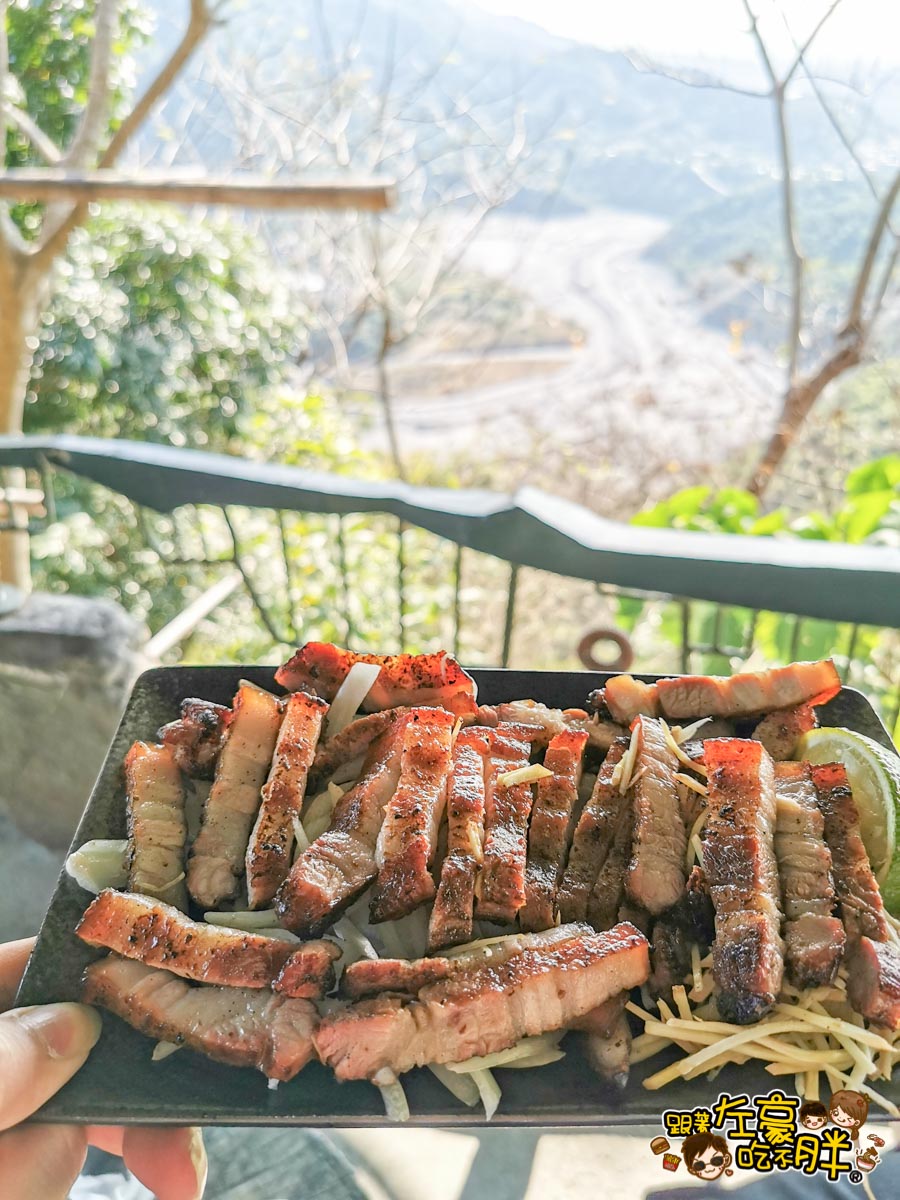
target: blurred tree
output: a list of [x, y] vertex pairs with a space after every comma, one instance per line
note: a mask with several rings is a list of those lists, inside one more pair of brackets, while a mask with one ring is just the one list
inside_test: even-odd
[[[181, 39], [133, 106], [127, 98], [131, 89], [129, 50], [145, 29], [132, 0], [44, 0], [26, 4], [0, 0], [0, 137], [6, 165], [15, 166], [35, 161], [69, 170], [112, 165], [172, 83], [213, 22], [215, 12], [207, 0], [190, 0], [189, 22]], [[0, 204], [0, 434], [21, 432], [27, 380], [41, 315], [50, 295], [54, 264], [65, 249], [71, 233], [88, 217], [88, 204], [77, 202], [42, 207]], [[28, 534], [17, 531], [0, 531], [0, 579], [21, 585], [28, 581]]]

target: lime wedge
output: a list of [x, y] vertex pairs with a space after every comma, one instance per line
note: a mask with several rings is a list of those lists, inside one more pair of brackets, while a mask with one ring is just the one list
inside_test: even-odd
[[810, 731], [802, 737], [795, 752], [795, 758], [816, 763], [840, 762], [844, 764], [859, 813], [862, 838], [888, 910], [900, 915], [900, 855], [897, 851], [897, 830], [900, 823], [900, 757], [866, 736], [843, 728], [821, 728]]

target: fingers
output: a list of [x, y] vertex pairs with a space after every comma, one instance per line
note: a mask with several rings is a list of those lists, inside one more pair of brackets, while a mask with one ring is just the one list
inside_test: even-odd
[[66, 1003], [16, 1009], [0, 1015], [0, 1130], [17, 1124], [36, 1110], [80, 1068], [100, 1035], [101, 1025], [99, 1014], [87, 1006]]
[[87, 1147], [86, 1130], [72, 1126], [31, 1125], [0, 1134], [0, 1179], [3, 1196], [16, 1200], [65, 1200], [84, 1163]]
[[27, 961], [35, 942], [33, 937], [0, 945], [0, 1011], [7, 1009], [13, 1004], [16, 992]]
[[199, 1200], [205, 1188], [208, 1164], [200, 1130], [195, 1128], [172, 1129], [145, 1127], [131, 1127], [124, 1131], [123, 1155], [126, 1166], [159, 1200]]
[[160, 1200], [197, 1200], [202, 1195], [207, 1173], [207, 1162], [200, 1129], [139, 1127], [127, 1128], [91, 1125], [88, 1129], [88, 1142], [110, 1153], [123, 1156], [127, 1167]]

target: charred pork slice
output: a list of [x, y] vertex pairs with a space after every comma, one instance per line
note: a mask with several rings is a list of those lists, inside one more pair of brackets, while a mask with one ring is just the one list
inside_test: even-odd
[[218, 759], [214, 781], [204, 808], [201, 827], [190, 853], [187, 875], [189, 892], [199, 906], [209, 909], [236, 895], [240, 878], [243, 873], [248, 841], [260, 804], [260, 791], [268, 773], [281, 721], [281, 706], [274, 696], [249, 683], [242, 683], [235, 698], [232, 718]]
[[429, 869], [435, 854], [438, 830], [444, 811], [448, 778], [451, 768], [453, 714], [440, 708], [413, 708], [406, 719], [398, 787], [386, 806], [382, 827], [377, 840], [375, 858], [379, 868], [370, 905], [370, 918], [375, 923], [402, 918], [435, 895], [435, 884]]
[[204, 778], [211, 777], [232, 713], [227, 707], [197, 698], [188, 698], [182, 701], [180, 718], [162, 727], [157, 735], [162, 743], [171, 747], [179, 769], [188, 775]]
[[313, 1037], [319, 1015], [309, 999], [288, 999], [268, 991], [228, 987], [193, 987], [169, 972], [112, 955], [90, 965], [85, 972], [83, 996], [85, 1002], [101, 1005], [146, 1035], [187, 1047], [230, 1065], [259, 1068], [270, 1080], [290, 1081], [314, 1056]]
[[370, 1078], [383, 1067], [399, 1073], [430, 1063], [459, 1062], [510, 1047], [521, 1037], [566, 1027], [617, 993], [642, 983], [649, 973], [647, 939], [630, 925], [622, 924], [605, 933], [584, 933], [546, 949], [526, 949], [498, 966], [483, 964], [424, 988], [415, 1001], [381, 998], [359, 1001], [322, 1022], [315, 1038], [320, 1059], [333, 1068], [339, 1080]]
[[627, 1086], [629, 1077], [632, 1038], [627, 1016], [621, 1012], [610, 1028], [602, 1033], [587, 1032], [582, 1035], [583, 1054], [593, 1071], [610, 1085], [618, 1093], [622, 1093]]
[[399, 706], [438, 706], [461, 716], [474, 716], [477, 710], [475, 682], [447, 651], [416, 655], [406, 654], [392, 655], [358, 654], [327, 643], [309, 642], [298, 650], [291, 659], [276, 671], [275, 681], [290, 691], [308, 687], [327, 700], [332, 700], [353, 665], [361, 662], [381, 665], [380, 673], [361, 706], [367, 712]]
[[773, 712], [764, 717], [756, 726], [752, 735], [753, 739], [761, 742], [775, 763], [792, 759], [801, 736], [817, 727], [817, 717], [812, 706], [804, 704], [793, 708]]
[[821, 704], [837, 694], [842, 685], [832, 660], [819, 662], [804, 662], [754, 673], [744, 673], [726, 677], [688, 675], [660, 680], [653, 684], [643, 684], [629, 676], [616, 676], [608, 682], [602, 693], [602, 701], [615, 721], [628, 725], [638, 715], [662, 716], [677, 720], [690, 720], [712, 716], [735, 717], [750, 716], [803, 705]]
[[667, 742], [660, 722], [649, 717], [637, 717], [638, 751], [633, 783], [634, 823], [633, 854], [625, 884], [630, 899], [651, 914], [656, 915], [677, 902], [684, 888], [686, 875], [685, 860], [687, 837], [674, 775], [679, 771], [678, 760]]
[[125, 758], [127, 821], [130, 846], [129, 886], [132, 890], [163, 899], [181, 909], [186, 909], [188, 901], [184, 880], [184, 863], [187, 828], [185, 820], [183, 785], [171, 746], [137, 742], [132, 745]]
[[852, 941], [864, 935], [879, 943], [890, 940], [892, 932], [885, 911], [882, 897], [872, 871], [859, 828], [859, 816], [844, 766], [840, 763], [809, 766], [825, 825], [825, 837], [831, 852], [834, 884], [841, 907], [841, 913], [848, 938]]
[[834, 980], [842, 957], [845, 939], [842, 922], [832, 914], [835, 901], [831, 853], [824, 837], [824, 817], [817, 804], [816, 792], [806, 763], [780, 762], [775, 765], [775, 783], [777, 818], [774, 844], [780, 879], [785, 920], [786, 965], [791, 981], [800, 988], [829, 984]]
[[879, 942], [862, 935], [849, 947], [847, 954], [847, 993], [852, 1007], [872, 1022], [895, 1031], [900, 1028], [900, 955], [894, 942]]
[[720, 990], [717, 1004], [724, 1019], [743, 1024], [757, 1021], [774, 1005], [782, 984], [784, 947], [780, 934], [782, 915], [774, 842], [776, 811], [773, 764], [760, 742], [723, 738], [705, 742], [705, 760], [708, 771], [708, 816], [703, 832], [703, 863], [715, 912], [715, 939], [713, 947], [713, 973]]
[[276, 893], [275, 906], [282, 924], [302, 936], [317, 937], [373, 881], [377, 873], [375, 849], [386, 806], [399, 781], [405, 721], [393, 725], [370, 746], [359, 782], [337, 802], [328, 830], [319, 837], [297, 858], [287, 878]]
[[634, 819], [633, 794], [630, 790], [622, 797], [612, 830], [610, 846], [587, 900], [586, 913], [587, 920], [595, 930], [606, 930], [613, 926], [619, 918], [620, 911], [626, 904], [626, 879], [633, 852]]
[[481, 706], [478, 711], [478, 722], [493, 727], [502, 722], [533, 726], [535, 730], [532, 744], [539, 749], [545, 749], [554, 737], [567, 731], [587, 733], [589, 747], [605, 752], [616, 738], [625, 734], [626, 730], [620, 726], [589, 715], [584, 709], [574, 708], [563, 710], [548, 707], [532, 699], [521, 699], [502, 703], [492, 706]]
[[620, 737], [611, 746], [601, 767], [591, 796], [583, 809], [575, 829], [570, 853], [557, 896], [560, 915], [564, 922], [586, 919], [589, 897], [615, 837], [615, 831], [623, 810], [628, 809], [630, 854], [630, 818], [631, 799], [611, 783], [613, 771], [628, 749], [628, 740]]
[[505, 784], [498, 781], [504, 774], [526, 766], [529, 762], [533, 729], [528, 726], [502, 723], [491, 731], [491, 764], [487, 774], [484, 855], [480, 883], [480, 893], [476, 911], [479, 918], [503, 922], [513, 922], [525, 902], [525, 872], [528, 827], [533, 801], [531, 783]]
[[577, 815], [578, 792], [583, 766], [583, 757], [588, 738], [587, 732], [566, 731], [555, 735], [547, 750], [543, 765], [554, 773], [537, 782], [528, 840], [528, 857], [526, 865], [526, 902], [519, 915], [521, 927], [526, 930], [542, 930], [554, 924], [556, 913], [556, 897]]
[[295, 834], [294, 823], [300, 816], [306, 792], [307, 779], [328, 705], [318, 698], [303, 692], [295, 692], [287, 700], [268, 779], [262, 790], [260, 807], [248, 844], [246, 858], [246, 873], [249, 907], [253, 909], [267, 906], [290, 870]]
[[342, 767], [352, 763], [366, 754], [372, 743], [409, 710], [403, 708], [393, 708], [369, 714], [355, 720], [317, 747], [310, 776], [317, 786], [322, 785]]
[[496, 967], [525, 950], [547, 950], [567, 940], [593, 932], [588, 925], [572, 924], [530, 934], [522, 933], [509, 935], [501, 940], [459, 951], [451, 956], [436, 955], [419, 959], [367, 959], [350, 964], [342, 974], [341, 988], [348, 996], [357, 997], [385, 992], [415, 996], [428, 985], [486, 964]]
[[465, 942], [472, 939], [475, 883], [483, 856], [485, 802], [485, 767], [490, 754], [489, 734], [478, 726], [460, 731], [453, 749], [452, 772], [448, 786], [447, 806], [447, 851], [441, 867], [440, 881], [429, 924], [429, 950]]
[[298, 948], [281, 940], [192, 921], [175, 908], [144, 896], [105, 890], [91, 903], [75, 932], [89, 945], [105, 948], [153, 967], [162, 967], [176, 975], [202, 983], [245, 988], [270, 988], [285, 967], [293, 962], [290, 976], [296, 979], [302, 969], [305, 989], [291, 994], [310, 997], [321, 996], [334, 985], [333, 963], [341, 951], [331, 942], [314, 942]]

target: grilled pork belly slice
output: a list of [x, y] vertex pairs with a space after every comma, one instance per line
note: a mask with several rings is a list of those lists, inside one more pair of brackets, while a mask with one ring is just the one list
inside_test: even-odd
[[210, 778], [232, 713], [227, 707], [197, 698], [187, 698], [181, 702], [180, 718], [163, 726], [157, 735], [162, 743], [172, 748], [176, 763], [180, 770], [189, 775], [202, 778]]
[[573, 1022], [570, 1028], [592, 1034], [597, 1037], [607, 1037], [612, 1033], [624, 1011], [624, 1006], [629, 997], [628, 992], [623, 991], [603, 1002], [586, 1014]]
[[525, 902], [525, 872], [528, 827], [533, 801], [531, 783], [519, 783], [508, 786], [497, 781], [501, 775], [529, 765], [533, 727], [502, 723], [490, 732], [491, 761], [486, 786], [485, 836], [482, 870], [479, 881], [480, 889], [476, 912], [479, 918], [512, 923]]
[[537, 782], [529, 832], [525, 882], [526, 902], [519, 914], [520, 926], [526, 930], [539, 930], [548, 928], [554, 924], [556, 912], [556, 896], [577, 817], [578, 790], [582, 774], [584, 753], [588, 738], [586, 731], [565, 731], [554, 735], [545, 755], [544, 766], [554, 774]]
[[824, 817], [817, 804], [816, 793], [807, 763], [780, 762], [775, 765], [775, 786], [777, 817], [774, 844], [780, 879], [785, 920], [786, 964], [790, 980], [799, 988], [830, 984], [835, 978], [843, 953], [845, 939], [843, 924], [832, 913], [835, 902], [831, 854], [824, 836]]
[[275, 907], [282, 925], [302, 936], [317, 937], [373, 881], [377, 873], [375, 849], [386, 806], [399, 781], [405, 719], [393, 724], [370, 746], [359, 781], [338, 802], [334, 809], [329, 828], [299, 855], [275, 896]]
[[201, 826], [190, 853], [187, 872], [188, 890], [199, 906], [210, 909], [235, 896], [244, 865], [249, 836], [260, 804], [260, 791], [269, 769], [281, 722], [282, 708], [274, 696], [249, 683], [242, 683], [234, 700], [233, 714], [216, 767], [215, 778], [204, 808]]
[[824, 816], [825, 836], [831, 852], [834, 884], [841, 907], [841, 913], [848, 938], [852, 941], [864, 935], [878, 942], [889, 941], [892, 933], [883, 903], [860, 832], [858, 812], [843, 763], [810, 765], [811, 777], [816, 790], [818, 803]]
[[895, 1031], [900, 1029], [900, 955], [894, 942], [878, 942], [862, 934], [849, 948], [847, 954], [848, 977], [847, 992], [852, 1007], [871, 1022]]
[[294, 692], [287, 700], [268, 779], [262, 790], [260, 808], [249, 839], [246, 856], [246, 875], [249, 907], [253, 909], [267, 906], [290, 870], [295, 834], [294, 823], [300, 816], [306, 792], [307, 779], [328, 705], [323, 701], [304, 692]]
[[438, 831], [446, 801], [446, 791], [451, 765], [453, 714], [440, 708], [415, 708], [410, 710], [405, 725], [400, 776], [396, 790], [386, 806], [383, 823], [377, 839], [375, 857], [379, 868], [370, 904], [370, 918], [375, 923], [402, 918], [435, 895], [435, 886], [430, 870], [435, 854]]
[[631, 799], [611, 783], [614, 769], [628, 749], [628, 739], [620, 738], [612, 744], [602, 764], [591, 796], [582, 811], [576, 826], [566, 867], [558, 890], [557, 899], [562, 922], [586, 919], [589, 898], [602, 866], [613, 843], [622, 810], [628, 811], [629, 835], [628, 850], [630, 854], [630, 820]]
[[383, 997], [359, 1001], [322, 1021], [315, 1038], [317, 1053], [340, 1080], [370, 1078], [385, 1067], [398, 1074], [429, 1063], [459, 1062], [507, 1048], [523, 1037], [566, 1027], [615, 994], [644, 982], [649, 970], [647, 940], [631, 926], [624, 923], [605, 933], [582, 933], [548, 949], [525, 949], [497, 967], [489, 962], [425, 987], [412, 1002]]
[[627, 1017], [624, 1013], [620, 1013], [611, 1028], [603, 1033], [587, 1033], [582, 1036], [583, 1053], [594, 1072], [610, 1084], [619, 1093], [624, 1092], [629, 1079], [632, 1036]]
[[800, 737], [818, 726], [815, 710], [807, 703], [792, 708], [773, 712], [764, 717], [756, 726], [752, 735], [753, 739], [762, 742], [773, 761], [778, 762], [792, 759]]
[[667, 742], [660, 721], [640, 715], [637, 719], [638, 751], [633, 783], [634, 814], [633, 857], [628, 869], [625, 888], [631, 900], [652, 915], [657, 915], [676, 902], [684, 889], [686, 874], [685, 860], [687, 837], [674, 776], [679, 769], [678, 760]]
[[476, 726], [459, 731], [453, 750], [452, 771], [448, 786], [447, 805], [447, 851], [441, 866], [440, 881], [429, 924], [429, 950], [462, 943], [472, 939], [476, 879], [483, 857], [485, 802], [485, 771], [490, 752], [489, 736], [483, 728]]
[[574, 708], [563, 710], [548, 707], [532, 699], [522, 699], [502, 703], [492, 706], [482, 706], [478, 709], [477, 720], [485, 726], [494, 727], [501, 722], [534, 726], [535, 732], [532, 743], [536, 748], [545, 749], [554, 737], [567, 731], [587, 733], [591, 749], [606, 751], [616, 738], [625, 734], [625, 729], [612, 723], [589, 715], [584, 709]]
[[[633, 852], [634, 818], [633, 793], [630, 789], [621, 799], [621, 803], [613, 826], [610, 846], [587, 900], [586, 915], [588, 921], [595, 930], [607, 930], [620, 919], [619, 913], [628, 907], [626, 893], [626, 879]], [[632, 923], [641, 929], [646, 924], [647, 912], [639, 905], [633, 905], [629, 917], [633, 916]]]
[[302, 999], [288, 999], [269, 991], [227, 987], [192, 987], [169, 972], [112, 955], [90, 965], [84, 975], [83, 1001], [103, 1006], [147, 1036], [185, 1046], [230, 1065], [259, 1068], [270, 1080], [290, 1081], [314, 1055], [312, 1039], [319, 1016], [312, 1002]]
[[292, 977], [304, 976], [304, 989], [290, 994], [312, 997], [321, 996], [334, 985], [333, 963], [341, 951], [331, 942], [315, 942], [299, 947], [282, 940], [192, 921], [177, 909], [145, 896], [108, 890], [102, 891], [87, 909], [75, 933], [89, 945], [106, 948], [128, 958], [137, 959], [147, 965], [164, 968], [181, 977], [208, 984], [249, 988], [270, 988], [286, 966], [293, 963]]
[[639, 715], [659, 716], [679, 720], [692, 720], [709, 716], [742, 717], [805, 705], [821, 704], [837, 694], [842, 685], [832, 660], [804, 662], [754, 673], [744, 673], [726, 677], [689, 675], [659, 680], [652, 684], [643, 684], [629, 676], [615, 676], [602, 691], [602, 701], [615, 721], [628, 725]]
[[296, 652], [293, 657], [276, 672], [275, 681], [290, 691], [308, 687], [327, 700], [332, 700], [353, 665], [360, 662], [379, 664], [382, 670], [361, 705], [367, 712], [399, 706], [434, 706], [444, 708], [460, 716], [474, 716], [477, 710], [475, 683], [447, 651], [417, 655], [406, 654], [392, 655], [360, 654], [326, 643], [308, 642]]
[[708, 772], [708, 815], [702, 836], [704, 868], [715, 912], [715, 939], [713, 947], [713, 975], [719, 987], [718, 1008], [724, 1019], [741, 1024], [757, 1021], [774, 1005], [782, 984], [784, 947], [780, 934], [782, 917], [779, 882], [774, 849], [776, 810], [773, 763], [760, 742], [723, 738], [705, 742], [705, 761]]
[[408, 708], [394, 708], [372, 713], [357, 719], [317, 746], [309, 778], [318, 786], [324, 783], [342, 767], [353, 762], [367, 753], [373, 741], [380, 736], [397, 720], [406, 715]]
[[651, 937], [651, 959], [652, 971], [648, 985], [653, 996], [669, 996], [674, 985], [683, 983], [691, 965], [691, 946], [696, 945], [703, 954], [713, 941], [715, 930], [715, 917], [706, 879], [699, 866], [693, 866], [683, 893], [676, 904], [654, 921]]
[[593, 932], [588, 925], [572, 924], [534, 933], [511, 934], [500, 941], [460, 951], [452, 956], [431, 956], [415, 960], [393, 959], [364, 959], [348, 965], [341, 977], [341, 990], [353, 997], [385, 992], [414, 995], [430, 984], [485, 964], [495, 967], [527, 949], [549, 950], [567, 940]]
[[135, 742], [125, 757], [127, 823], [130, 851], [128, 884], [132, 890], [161, 898], [181, 909], [186, 909], [188, 901], [184, 880], [184, 860], [187, 829], [184, 813], [184, 795], [181, 777], [175, 759], [175, 753], [170, 746]]

